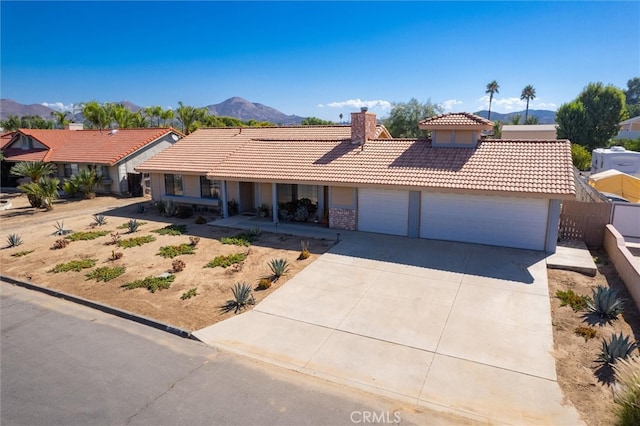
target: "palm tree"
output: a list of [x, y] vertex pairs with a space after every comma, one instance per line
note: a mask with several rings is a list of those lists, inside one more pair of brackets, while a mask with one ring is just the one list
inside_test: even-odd
[[69, 122], [67, 118], [67, 116], [71, 113], [67, 111], [52, 111], [51, 116], [55, 117], [56, 123], [58, 127], [63, 129]]
[[95, 197], [95, 192], [97, 185], [102, 181], [102, 176], [97, 176], [96, 170], [83, 169], [76, 175], [72, 176], [73, 183], [83, 192], [85, 198], [90, 199]]
[[53, 210], [53, 200], [58, 197], [58, 186], [61, 181], [57, 178], [42, 177], [38, 182], [32, 182], [19, 185], [18, 189], [27, 194], [27, 196], [31, 206], [37, 208], [44, 207], [48, 210]]
[[20, 162], [14, 165], [10, 170], [10, 175], [21, 177], [28, 177], [33, 182], [38, 183], [41, 177], [47, 176], [55, 172], [57, 168], [55, 164], [41, 161], [30, 161], [28, 162]]
[[160, 117], [163, 121], [163, 127], [166, 127], [166, 124], [168, 120], [170, 121], [174, 119], [175, 114], [173, 110], [171, 109], [167, 109], [160, 114]]
[[132, 123], [133, 119], [133, 113], [126, 107], [122, 104], [117, 104], [112, 106], [112, 113], [113, 119], [117, 124], [119, 129], [124, 129], [130, 127]]
[[199, 121], [203, 120], [207, 112], [206, 108], [197, 108], [190, 106], [186, 106], [179, 100], [179, 106], [176, 110], [176, 114], [178, 119], [182, 125], [182, 132], [186, 135], [190, 134], [194, 130], [198, 127]]
[[88, 127], [93, 128], [103, 129], [108, 127], [111, 121], [110, 113], [111, 112], [107, 110], [106, 105], [102, 105], [94, 101], [92, 101], [85, 104], [82, 110], [85, 120], [87, 123]]
[[491, 107], [492, 101], [494, 93], [499, 93], [499, 85], [496, 80], [494, 80], [487, 84], [485, 93], [490, 95], [489, 109], [488, 112], [488, 118], [490, 121]]
[[536, 95], [534, 87], [531, 85], [527, 85], [522, 91], [521, 96], [521, 100], [522, 100], [526, 99], [527, 105], [526, 103], [525, 119], [525, 123], [527, 122], [528, 116], [529, 101], [532, 99], [535, 99]]

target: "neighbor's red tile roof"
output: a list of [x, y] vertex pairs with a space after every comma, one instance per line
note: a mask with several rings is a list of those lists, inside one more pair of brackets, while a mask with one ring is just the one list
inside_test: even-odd
[[146, 128], [144, 129], [121, 129], [116, 132], [108, 130], [63, 130], [41, 129], [19, 129], [18, 133], [29, 136], [49, 148], [45, 149], [34, 149], [26, 151], [18, 148], [11, 148], [4, 151], [6, 158], [10, 161], [42, 161], [68, 163], [83, 163], [113, 165], [127, 156], [162, 137], [173, 132], [181, 138], [182, 134], [173, 128]]
[[463, 112], [458, 113], [447, 113], [425, 119], [419, 122], [419, 128], [427, 130], [434, 129], [434, 130], [441, 129], [464, 128], [475, 129], [491, 129], [493, 126], [493, 122], [471, 113]]

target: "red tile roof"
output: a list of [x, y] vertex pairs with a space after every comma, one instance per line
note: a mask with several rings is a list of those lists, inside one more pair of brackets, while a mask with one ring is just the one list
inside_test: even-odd
[[474, 129], [491, 129], [493, 126], [493, 122], [471, 113], [462, 112], [458, 113], [447, 113], [425, 119], [419, 122], [419, 128], [424, 130], [451, 129], [459, 129], [463, 128]]
[[173, 133], [180, 137], [181, 133], [171, 128], [147, 128], [143, 129], [121, 129], [116, 131], [104, 130], [62, 130], [40, 129], [19, 129], [17, 133], [29, 136], [46, 146], [48, 150], [37, 149], [23, 150], [16, 148], [11, 148], [4, 151], [6, 158], [10, 161], [44, 161], [66, 163], [83, 163], [113, 165], [129, 155], [168, 134]]

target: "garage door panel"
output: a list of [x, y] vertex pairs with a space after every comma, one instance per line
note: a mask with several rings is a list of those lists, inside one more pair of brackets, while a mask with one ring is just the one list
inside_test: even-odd
[[489, 196], [438, 194], [423, 192], [421, 199], [421, 219], [420, 238], [440, 239], [539, 250], [544, 250], [545, 243], [548, 209], [548, 200]]
[[406, 236], [408, 232], [409, 191], [362, 188], [358, 190], [358, 229], [362, 231], [381, 233]]

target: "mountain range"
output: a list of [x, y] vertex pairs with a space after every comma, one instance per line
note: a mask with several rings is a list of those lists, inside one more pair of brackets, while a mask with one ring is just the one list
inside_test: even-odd
[[[271, 107], [259, 103], [255, 103], [239, 97], [232, 97], [220, 103], [205, 106], [210, 115], [234, 117], [246, 121], [251, 120], [264, 121], [281, 125], [299, 125], [305, 117], [294, 115], [287, 115]], [[0, 119], [4, 120], [10, 116], [39, 116], [45, 119], [52, 119], [52, 113], [54, 109], [38, 104], [25, 105], [10, 99], [0, 99]], [[529, 116], [536, 116], [541, 124], [553, 124], [555, 120], [555, 112], [546, 110], [529, 110]], [[505, 114], [491, 111], [491, 119], [495, 121], [499, 120], [508, 123], [513, 116], [520, 114], [524, 119], [525, 111], [513, 112]], [[144, 108], [127, 100], [119, 102], [134, 112]], [[76, 113], [72, 118], [77, 122], [83, 122], [82, 113]], [[487, 119], [488, 110], [482, 110], [474, 113]]]

